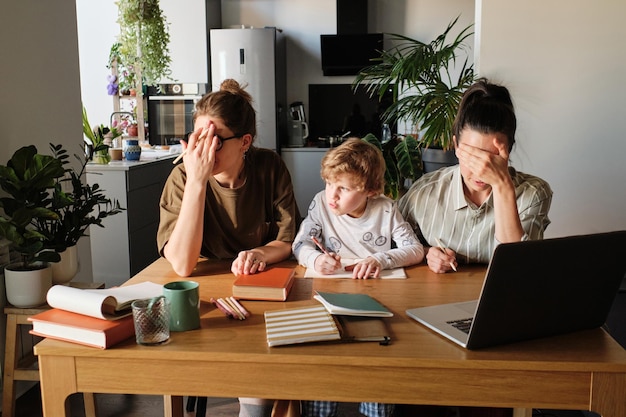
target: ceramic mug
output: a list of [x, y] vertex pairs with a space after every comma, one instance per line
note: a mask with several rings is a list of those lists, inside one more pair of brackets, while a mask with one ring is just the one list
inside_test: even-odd
[[123, 152], [122, 148], [114, 148], [110, 147], [108, 151], [109, 151], [109, 156], [110, 154], [112, 160], [114, 160], [118, 161], [123, 159]]
[[200, 304], [199, 289], [199, 283], [192, 281], [174, 281], [164, 285], [163, 290], [163, 294], [169, 302], [170, 308], [170, 331], [184, 331], [196, 329], [200, 327], [200, 319], [199, 308]]

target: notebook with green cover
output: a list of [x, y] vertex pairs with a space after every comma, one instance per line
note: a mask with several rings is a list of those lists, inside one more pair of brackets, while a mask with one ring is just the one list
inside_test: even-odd
[[369, 295], [358, 293], [334, 293], [318, 291], [314, 298], [323, 304], [326, 309], [333, 315], [346, 315], [357, 316], [380, 317], [392, 317], [393, 313]]

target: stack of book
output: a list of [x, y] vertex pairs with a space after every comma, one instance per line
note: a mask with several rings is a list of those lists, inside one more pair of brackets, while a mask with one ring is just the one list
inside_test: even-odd
[[367, 294], [357, 294], [319, 292], [313, 297], [323, 304], [297, 308], [265, 312], [266, 331], [268, 347], [312, 342], [331, 341], [376, 341], [383, 345], [390, 344], [391, 336], [384, 320], [385, 317], [392, 317], [393, 313]]
[[32, 322], [33, 328], [30, 332], [34, 335], [72, 342], [103, 349], [108, 348], [135, 335], [132, 315], [131, 304], [135, 299], [145, 299], [160, 296], [163, 292], [162, 285], [149, 282], [144, 283], [107, 289], [82, 289], [59, 285], [55, 285], [48, 291], [47, 301], [51, 309], [42, 312], [28, 318]]

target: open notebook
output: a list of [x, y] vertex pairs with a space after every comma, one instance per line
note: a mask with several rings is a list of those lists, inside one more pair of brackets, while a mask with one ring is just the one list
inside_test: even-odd
[[[342, 269], [337, 271], [331, 275], [325, 275], [320, 273], [316, 271], [312, 268], [306, 268], [304, 276], [306, 278], [352, 278], [352, 271], [346, 271], [344, 267], [357, 263], [360, 259], [346, 259], [341, 259]], [[404, 268], [400, 267], [401, 268], [389, 269], [381, 271], [380, 276], [381, 279], [406, 279], [407, 277]]]
[[463, 347], [473, 349], [566, 333], [586, 329], [596, 328], [604, 324], [626, 271], [624, 256], [626, 252], [626, 231], [614, 232], [503, 244], [496, 248], [487, 272], [479, 299], [467, 302], [414, 308], [406, 311], [407, 315]]

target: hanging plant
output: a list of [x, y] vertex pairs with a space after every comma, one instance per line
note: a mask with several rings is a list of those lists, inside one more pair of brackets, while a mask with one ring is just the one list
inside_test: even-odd
[[158, 0], [119, 0], [115, 3], [118, 7], [118, 22], [120, 26], [120, 32], [119, 45], [116, 52], [118, 61], [127, 69], [132, 70], [134, 74], [141, 74], [141, 80], [134, 80], [138, 91], [142, 89], [141, 81], [148, 86], [154, 86], [158, 84], [161, 78], [169, 76], [171, 72], [170, 66], [171, 60], [169, 53], [169, 30], [165, 16], [160, 8]]

